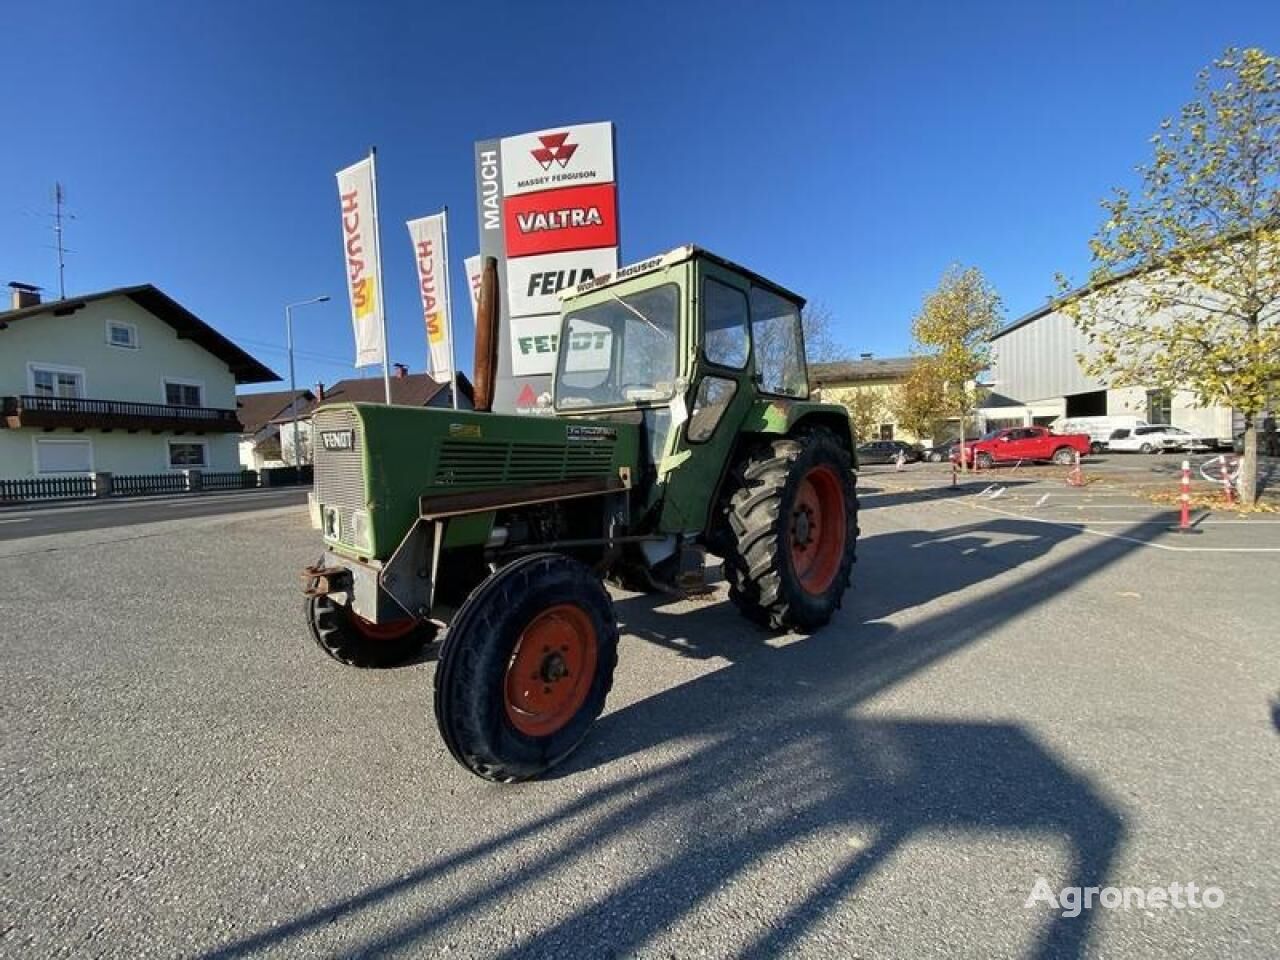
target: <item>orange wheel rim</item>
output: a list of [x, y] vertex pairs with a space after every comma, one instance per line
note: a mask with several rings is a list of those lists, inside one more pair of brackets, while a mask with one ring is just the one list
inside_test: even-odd
[[838, 475], [833, 468], [823, 465], [812, 468], [802, 478], [791, 509], [788, 533], [792, 567], [803, 589], [813, 595], [822, 595], [835, 580], [843, 561], [846, 533], [846, 515], [843, 489]]
[[597, 636], [592, 620], [584, 610], [572, 604], [561, 604], [543, 610], [522, 632], [508, 666], [505, 679], [505, 703], [508, 719], [517, 730], [529, 736], [548, 736], [568, 724], [585, 702], [595, 675], [597, 652]]
[[351, 611], [348, 619], [354, 630], [361, 636], [367, 639], [383, 641], [394, 640], [409, 635], [418, 625], [418, 621], [413, 618], [407, 618], [395, 620], [384, 623], [372, 623]]

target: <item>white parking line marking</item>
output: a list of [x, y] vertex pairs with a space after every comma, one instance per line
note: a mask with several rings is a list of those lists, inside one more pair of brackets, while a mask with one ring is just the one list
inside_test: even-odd
[[16, 523], [29, 522], [33, 518], [27, 517], [21, 517], [23, 518], [0, 519], [0, 523]]
[[1137, 538], [1090, 529], [1086, 523], [1058, 521], [1017, 513], [978, 503], [969, 502], [963, 505], [1030, 522], [1046, 524], [1062, 528], [1075, 530], [1101, 537], [1118, 540], [1170, 552], [1256, 553], [1280, 553], [1280, 547], [1180, 547], [1146, 541]]

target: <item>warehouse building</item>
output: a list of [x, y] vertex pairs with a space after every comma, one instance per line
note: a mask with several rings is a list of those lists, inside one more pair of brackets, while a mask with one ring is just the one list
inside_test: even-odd
[[[1153, 424], [1171, 424], [1227, 446], [1243, 427], [1243, 419], [1228, 406], [1198, 407], [1191, 391], [1163, 389], [1157, 385], [1115, 388], [1085, 374], [1076, 357], [1090, 355], [1095, 349], [1070, 317], [1061, 312], [1051, 303], [1010, 323], [992, 338], [993, 361], [990, 373], [990, 394], [979, 411], [987, 429], [1029, 425], [1051, 425], [1060, 418], [1131, 415]], [[1134, 283], [1135, 276], [1119, 282]]]

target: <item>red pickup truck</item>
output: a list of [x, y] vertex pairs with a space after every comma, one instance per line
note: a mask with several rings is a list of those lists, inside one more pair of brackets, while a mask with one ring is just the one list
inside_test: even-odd
[[[998, 462], [1023, 461], [1051, 461], [1061, 464], [1073, 463], [1077, 453], [1082, 457], [1090, 453], [1091, 437], [1086, 434], [1056, 434], [1044, 427], [1022, 427], [995, 431], [965, 445], [965, 459], [970, 465], [976, 460], [979, 467], [988, 467]], [[958, 444], [951, 458], [958, 462], [960, 451]]]

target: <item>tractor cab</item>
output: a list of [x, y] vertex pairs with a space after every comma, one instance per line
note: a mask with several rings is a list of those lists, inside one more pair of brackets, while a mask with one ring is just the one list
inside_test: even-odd
[[585, 282], [563, 293], [563, 316], [553, 394], [554, 411], [561, 417], [587, 416], [642, 424], [643, 472], [651, 483], [642, 488], [664, 498], [663, 526], [668, 529], [693, 529], [704, 521], [743, 422], [809, 396], [801, 320], [804, 298], [735, 263], [693, 246], [687, 246]]

